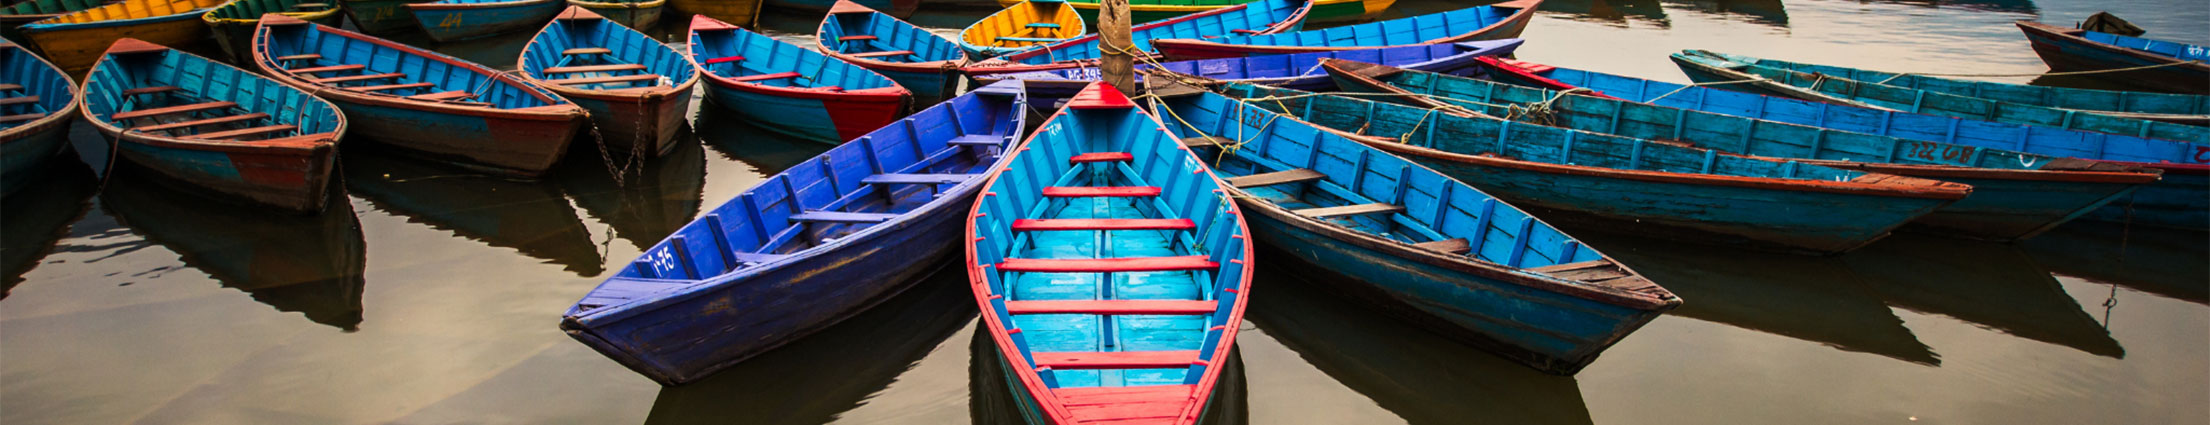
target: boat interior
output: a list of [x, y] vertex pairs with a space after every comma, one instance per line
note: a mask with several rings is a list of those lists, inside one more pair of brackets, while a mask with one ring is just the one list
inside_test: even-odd
[[337, 131], [342, 122], [335, 108], [301, 91], [233, 67], [149, 43], [137, 42], [138, 46], [114, 48], [87, 77], [86, 106], [91, 117], [129, 132], [158, 134], [169, 137], [221, 141], [248, 141], [276, 139]]
[[490, 69], [437, 53], [322, 25], [295, 20], [284, 23], [272, 23], [265, 20], [255, 42], [259, 60], [273, 65], [293, 77], [331, 88], [372, 96], [396, 98], [421, 102], [502, 109], [519, 109], [568, 103], [512, 77]]
[[75, 97], [71, 81], [63, 74], [18, 45], [0, 40], [0, 75], [8, 76], [5, 83], [0, 83], [0, 130], [5, 130], [29, 123], [52, 114], [66, 111]]
[[697, 70], [676, 51], [645, 35], [613, 21], [592, 16], [578, 17], [565, 13], [543, 31], [539, 32], [524, 51], [519, 67], [539, 81], [549, 84], [588, 90], [614, 90], [677, 86], [694, 79]]

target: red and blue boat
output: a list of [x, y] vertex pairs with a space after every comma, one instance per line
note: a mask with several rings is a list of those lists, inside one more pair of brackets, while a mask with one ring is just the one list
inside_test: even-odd
[[568, 6], [564, 0], [440, 0], [429, 2], [404, 4], [418, 25], [434, 40], [441, 42], [461, 41], [536, 28], [559, 13]]
[[410, 151], [415, 154], [490, 173], [529, 178], [541, 176], [562, 157], [587, 117], [584, 109], [518, 77], [449, 56], [387, 40], [274, 14], [263, 16], [255, 38], [254, 61], [263, 74], [276, 81], [311, 92], [338, 105], [352, 121], [354, 131], [370, 140]]
[[1168, 97], [1154, 105], [1185, 144], [1206, 148], [1201, 152], [1243, 208], [1258, 239], [1329, 272], [1328, 282], [1381, 303], [1410, 321], [1552, 374], [1573, 374], [1595, 360], [1605, 349], [1682, 302], [1679, 298], [1638, 273], [1529, 214], [1439, 172], [1343, 136], [1216, 93]]
[[301, 212], [318, 212], [323, 210], [340, 139], [348, 122], [336, 106], [306, 92], [221, 63], [140, 40], [126, 38], [116, 42], [87, 75], [81, 112], [100, 133], [117, 142], [116, 154], [126, 162], [151, 171], [172, 185], [201, 189], [229, 198]]
[[[1241, 82], [1311, 91], [1332, 90], [1336, 84], [1318, 67], [1322, 59], [1339, 59], [1388, 64], [1413, 69], [1454, 74], [1477, 70], [1477, 58], [1508, 55], [1523, 43], [1521, 38], [1458, 43], [1247, 57], [1225, 58], [1136, 64], [1136, 79], [1140, 82], [1160, 68], [1167, 72], [1209, 80]], [[1069, 97], [1090, 83], [1101, 79], [1099, 67], [1087, 67], [988, 75], [976, 79], [983, 82], [1018, 80], [1026, 82], [1032, 96], [1059, 98]]]
[[46, 164], [68, 150], [68, 128], [78, 111], [77, 85], [73, 79], [52, 64], [8, 40], [0, 39], [0, 81], [7, 82], [0, 85], [0, 197], [15, 193], [38, 179]]
[[[1301, 29], [1313, 3], [1301, 0], [1260, 0], [1251, 2], [1134, 26], [1130, 29], [1132, 55], [1152, 55], [1151, 39], [1221, 37], [1231, 34], [1271, 34]], [[1101, 55], [1099, 35], [1094, 33], [1035, 47], [973, 64], [961, 70], [971, 78], [992, 74], [1040, 71], [1094, 66]]]
[[2140, 68], [2128, 71], [2092, 74], [2103, 80], [2151, 90], [2179, 93], [2210, 94], [2210, 48], [2198, 45], [2125, 36], [2063, 27], [2022, 20], [2016, 22], [2035, 51], [2053, 71], [2074, 72]]
[[571, 6], [524, 46], [517, 60], [523, 79], [562, 96], [588, 111], [607, 150], [639, 157], [656, 157], [672, 151], [681, 142], [675, 135], [689, 121], [693, 92], [698, 81], [697, 70], [686, 55], [646, 35], [579, 6]]
[[1098, 82], [1074, 97], [1023, 144], [1006, 166], [995, 171], [966, 221], [966, 268], [986, 333], [994, 340], [1017, 405], [1029, 423], [1131, 423], [1194, 424], [1214, 403], [1214, 390], [1230, 357], [1247, 303], [1253, 271], [1252, 248], [1243, 214], [1216, 176], [1155, 117], [1139, 109], [1113, 86]]
[[1677, 84], [1511, 60], [1482, 59], [1488, 79], [1561, 91], [1585, 87], [1588, 95], [1779, 122], [1921, 141], [2120, 163], [2162, 170], [2162, 179], [2081, 218], [2196, 229], [2210, 228], [2210, 145], [2062, 128], [2006, 123], [1883, 110]]
[[830, 57], [817, 51], [758, 34], [701, 14], [694, 17], [690, 28], [688, 53], [708, 82], [708, 101], [768, 130], [811, 141], [835, 144], [854, 139], [898, 120], [912, 98], [911, 92], [879, 73]]
[[990, 170], [1001, 167], [1025, 127], [1026, 98], [1017, 84], [1001, 84], [981, 88], [864, 135], [772, 176], [668, 236], [586, 295], [564, 314], [561, 328], [580, 341], [637, 372], [669, 386], [687, 383], [847, 319], [901, 292], [958, 250], [961, 218], [983, 187]]
[[1150, 46], [1170, 60], [1187, 60], [1349, 50], [1515, 38], [1524, 30], [1543, 0], [1515, 0], [1507, 2], [1439, 13], [1315, 30], [1269, 34], [1243, 34], [1209, 38], [1180, 37], [1155, 39]]
[[959, 69], [967, 64], [965, 53], [958, 43], [866, 6], [847, 0], [838, 0], [818, 27], [816, 40], [822, 52], [832, 57], [876, 72], [896, 82], [914, 95], [917, 104], [932, 104], [952, 96], [957, 91]]

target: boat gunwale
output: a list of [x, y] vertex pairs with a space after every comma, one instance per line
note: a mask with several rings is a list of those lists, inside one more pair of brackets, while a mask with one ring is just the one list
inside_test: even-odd
[[25, 46], [6, 39], [0, 39], [0, 48], [13, 48], [18, 53], [35, 60], [49, 70], [59, 75], [68, 86], [63, 88], [72, 94], [67, 102], [44, 116], [24, 124], [0, 130], [0, 142], [10, 142], [29, 135], [51, 130], [55, 127], [67, 124], [69, 120], [81, 114], [85, 86], [79, 83], [77, 79], [41, 55], [34, 54]]
[[[254, 61], [264, 77], [299, 88], [319, 97], [332, 96], [352, 103], [459, 115], [533, 121], [574, 121], [585, 116], [587, 112], [572, 102], [553, 94], [545, 92], [543, 88], [505, 73], [439, 53], [384, 39], [281, 15], [264, 15], [254, 37]], [[467, 70], [486, 77], [522, 89], [548, 104], [539, 106], [516, 108], [503, 108], [411, 99], [393, 94], [363, 92], [304, 80], [285, 72], [270, 62], [269, 44], [263, 41], [268, 37], [268, 27], [281, 25], [315, 25], [315, 31], [384, 47]]]
[[2074, 42], [2103, 51], [2118, 52], [2130, 57], [2146, 60], [2157, 63], [2180, 63], [2172, 67], [2193, 69], [2210, 73], [2210, 63], [2186, 63], [2195, 62], [2174, 57], [2159, 55], [2143, 51], [2091, 40], [2081, 36], [2087, 30], [2077, 29], [2068, 29], [2058, 26], [2042, 23], [2035, 20], [2028, 19], [2013, 21], [2015, 25], [2028, 33], [2043, 35]]

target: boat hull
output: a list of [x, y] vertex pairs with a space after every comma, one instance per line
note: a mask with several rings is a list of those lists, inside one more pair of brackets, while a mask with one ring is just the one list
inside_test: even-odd
[[[1906, 229], [1964, 238], [2003, 242], [2013, 242], [2035, 236], [2098, 209], [2147, 186], [2137, 182], [2037, 180], [1970, 177], [1974, 170], [1961, 170], [1957, 174], [1899, 172], [1874, 166], [1865, 170], [1934, 179], [1971, 185], [1974, 191], [1966, 197], [1913, 221]], [[1838, 168], [1853, 168], [1845, 165], [1822, 164]]]
[[[414, 154], [468, 168], [501, 174], [533, 178], [545, 173], [565, 154], [584, 118], [580, 112], [562, 115], [501, 116], [497, 114], [477, 114], [474, 108], [413, 107], [361, 102], [339, 96], [327, 96], [345, 112], [354, 135], [364, 137], [368, 141], [404, 149]], [[563, 107], [544, 107], [549, 111], [572, 109]]]
[[297, 211], [312, 212], [322, 210], [336, 156], [336, 144], [318, 143], [311, 146], [184, 146], [131, 133], [118, 134], [99, 127], [103, 136], [118, 143], [116, 154], [125, 161], [163, 177], [164, 184], [203, 189], [225, 197]]
[[853, 62], [893, 80], [913, 94], [915, 105], [931, 105], [956, 95], [957, 84], [959, 81], [957, 68], [924, 70], [910, 70], [898, 68], [871, 66], [865, 63]]
[[557, 14], [566, 7], [566, 3], [555, 0], [532, 0], [519, 2], [484, 5], [456, 5], [461, 7], [451, 7], [440, 4], [411, 4], [404, 6], [410, 9], [416, 22], [433, 39], [439, 42], [460, 41], [537, 28]]
[[2180, 170], [2167, 169], [2161, 179], [2084, 216], [2088, 220], [2141, 224], [2162, 227], [2196, 230], [2210, 229], [2210, 170], [2197, 168]]
[[0, 135], [0, 197], [12, 194], [38, 179], [47, 162], [60, 155], [69, 145], [67, 136], [70, 122], [75, 121], [75, 107], [58, 114], [65, 116], [59, 119], [44, 119], [40, 122], [21, 127], [8, 129], [4, 135]]
[[211, 31], [199, 18], [202, 10], [152, 18], [132, 19], [127, 22], [111, 21], [86, 24], [30, 25], [19, 28], [30, 44], [37, 46], [41, 55], [70, 76], [84, 76], [114, 42], [124, 38], [132, 38], [170, 47], [183, 47], [196, 45], [209, 37]]
[[792, 96], [759, 91], [743, 84], [726, 84], [710, 78], [707, 91], [709, 101], [764, 129], [807, 140], [830, 144], [839, 144], [895, 121], [906, 104], [905, 96], [871, 96], [847, 98], [827, 98], [823, 96]]
[[659, 22], [668, 1], [664, 0], [631, 3], [615, 2], [593, 2], [577, 0], [569, 0], [568, 4], [583, 7], [607, 19], [628, 27], [639, 30], [654, 28]]
[[[2024, 33], [2034, 51], [2053, 71], [2072, 72], [2165, 65], [2180, 62], [2175, 58], [2153, 55], [2103, 43], [2098, 43], [2075, 35], [2078, 31], [2026, 21], [2015, 23]], [[2196, 63], [2187, 65], [2172, 65], [2113, 74], [2095, 74], [2099, 79], [2151, 90], [2200, 94], [2210, 94], [2210, 65]]]
[[342, 3], [345, 14], [361, 32], [373, 35], [388, 35], [412, 29], [420, 26], [404, 5], [414, 3], [421, 3], [435, 0], [347, 0]]

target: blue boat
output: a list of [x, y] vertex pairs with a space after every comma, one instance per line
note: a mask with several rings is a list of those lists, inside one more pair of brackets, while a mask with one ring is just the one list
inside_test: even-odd
[[[1301, 29], [1313, 3], [1302, 0], [1259, 0], [1252, 2], [1133, 26], [1130, 30], [1133, 51], [1148, 54], [1154, 50], [1148, 41], [1155, 39], [1217, 37], [1232, 34], [1270, 34]], [[993, 74], [1038, 71], [1092, 66], [1102, 56], [1097, 33], [1039, 46], [973, 64], [961, 70], [971, 78]]]
[[8, 40], [0, 39], [0, 81], [8, 82], [0, 85], [0, 197], [17, 192], [39, 176], [47, 162], [62, 154], [69, 145], [67, 138], [68, 128], [78, 111], [76, 82], [52, 64]]
[[1436, 171], [1343, 136], [1219, 94], [1207, 93], [1169, 97], [1155, 106], [1185, 144], [1204, 148], [1235, 147], [1200, 151], [1246, 211], [1258, 240], [1338, 275], [1329, 282], [1380, 300], [1403, 300], [1390, 310], [1408, 315], [1407, 319], [1547, 372], [1572, 375], [1596, 359], [1605, 349], [1682, 302], [1679, 298], [1630, 269], [1521, 210]]
[[140, 40], [126, 38], [116, 42], [97, 63], [86, 79], [82, 113], [93, 127], [116, 144], [115, 155], [125, 162], [149, 170], [173, 185], [200, 189], [229, 198], [301, 212], [319, 212], [324, 208], [339, 143], [348, 122], [336, 106], [309, 93], [215, 61]]
[[1894, 73], [1826, 65], [1812, 64], [1696, 50], [1689, 50], [1686, 54], [1710, 56], [1734, 62], [1758, 65], [1778, 69], [1916, 90], [2061, 109], [2121, 118], [2151, 120], [2199, 126], [2210, 125], [2210, 95], [2199, 95], [2069, 88], [1954, 79], [1906, 73]]
[[571, 6], [524, 45], [517, 60], [522, 78], [568, 99], [588, 111], [606, 149], [636, 157], [656, 157], [673, 151], [680, 142], [676, 133], [690, 120], [693, 92], [699, 80], [696, 68], [683, 53], [642, 33], [601, 16], [581, 6]]
[[1113, 86], [1098, 82], [1074, 97], [1026, 141], [1004, 168], [997, 169], [968, 217], [965, 244], [968, 275], [986, 332], [995, 342], [1013, 386], [1010, 390], [1028, 423], [1125, 423], [1194, 424], [1211, 405], [1223, 366], [1228, 364], [1248, 298], [1253, 270], [1252, 248], [1244, 218], [1215, 175], [1155, 117], [1139, 109]]
[[[1334, 89], [1334, 82], [1318, 66], [1322, 59], [1330, 58], [1389, 64], [1410, 69], [1448, 73], [1468, 72], [1478, 69], [1476, 58], [1508, 55], [1523, 43], [1521, 38], [1446, 44], [1408, 46], [1371, 49], [1167, 62], [1156, 64], [1140, 63], [1136, 65], [1136, 77], [1139, 83], [1161, 66], [1168, 72], [1209, 80], [1242, 82], [1314, 91]], [[1058, 98], [1070, 96], [1091, 82], [1101, 80], [1101, 74], [1096, 66], [980, 76], [977, 81], [988, 82], [1018, 80], [1025, 82], [1032, 96]]]
[[2083, 217], [2089, 219], [2197, 229], [2210, 228], [2210, 145], [2059, 128], [1994, 122], [1873, 109], [1677, 84], [1517, 61], [1484, 59], [1482, 67], [1495, 80], [1555, 90], [1589, 89], [1588, 95], [1852, 132], [1984, 148], [2002, 149], [2035, 154], [2125, 163], [2162, 170], [2164, 178]]
[[915, 104], [926, 105], [936, 103], [955, 94], [958, 87], [958, 69], [967, 63], [964, 52], [958, 44], [941, 36], [888, 15], [847, 0], [838, 0], [818, 27], [816, 41], [823, 53], [841, 60], [876, 72], [896, 82], [915, 95]]
[[885, 76], [812, 50], [749, 31], [703, 15], [695, 16], [690, 27], [688, 53], [707, 81], [707, 100], [765, 129], [802, 139], [833, 144], [851, 140], [896, 121], [906, 110], [912, 94]]
[[1000, 164], [1024, 127], [1025, 97], [1017, 85], [995, 85], [975, 90], [846, 143], [767, 179], [678, 230], [606, 280], [565, 313], [561, 328], [578, 340], [639, 373], [668, 386], [687, 383], [837, 323], [895, 295], [957, 250], [961, 217], [983, 186], [987, 172]]
[[2119, 117], [1921, 90], [1847, 79], [1839, 76], [1794, 71], [1747, 62], [1710, 52], [1692, 50], [1670, 56], [1692, 80], [1705, 83], [1738, 82], [1711, 86], [1730, 90], [1871, 108], [1981, 120], [2074, 129], [2198, 143], [2210, 143], [2210, 127]]
[[1404, 18], [1298, 32], [1233, 35], [1204, 39], [1193, 38], [1155, 39], [1150, 46], [1170, 60], [1187, 60], [1332, 51], [1515, 38], [1524, 30], [1543, 0], [1515, 0], [1508, 2]]
[[2068, 28], [2022, 20], [2016, 22], [2035, 51], [2053, 71], [2073, 72], [2133, 69], [2129, 71], [2089, 74], [2103, 80], [2147, 89], [2177, 93], [2210, 94], [2210, 48], [2198, 45], [2140, 38]]
[[1380, 149], [1412, 159], [1553, 222], [1570, 221], [1635, 233], [1673, 235], [1684, 239], [1787, 251], [1825, 254], [1845, 252], [1886, 236], [1891, 230], [1965, 197], [1972, 189], [1967, 185], [1900, 176], [1839, 169], [1806, 163], [1721, 154], [1715, 150], [1538, 125], [1481, 116], [1461, 116], [1432, 109], [1236, 83], [1218, 87], [1216, 91], [1346, 135]]
[[567, 7], [565, 0], [439, 0], [431, 2], [404, 4], [416, 21], [432, 39], [441, 42], [460, 41], [537, 28]]
[[1464, 113], [1480, 113], [1567, 128], [1652, 140], [1664, 140], [1735, 153], [1791, 159], [1838, 168], [1941, 180], [1972, 185], [1969, 196], [1912, 222], [1939, 233], [1975, 239], [2009, 242], [2037, 235], [2094, 210], [2157, 180], [2160, 172], [2141, 167], [1864, 134], [1588, 96], [1562, 96], [1562, 92], [1355, 62], [1327, 61], [1323, 65], [1346, 91], [1389, 94], [1379, 100]]

